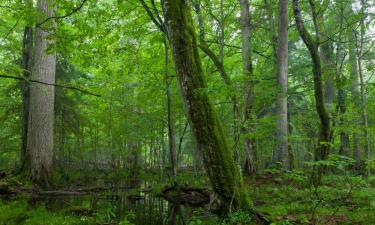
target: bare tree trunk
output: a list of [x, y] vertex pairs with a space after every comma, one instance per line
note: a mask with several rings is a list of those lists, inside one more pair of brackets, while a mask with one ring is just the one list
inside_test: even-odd
[[[252, 79], [253, 79], [253, 70], [251, 54], [251, 40], [250, 23], [249, 0], [240, 0], [241, 16], [242, 42], [242, 52], [243, 70], [244, 76], [246, 80], [245, 85], [245, 93], [244, 114], [244, 121], [242, 129], [243, 134], [247, 133], [251, 131], [251, 126], [252, 114], [254, 98], [254, 87]], [[246, 156], [246, 166], [245, 170], [250, 174], [255, 175], [256, 172], [255, 157], [253, 142], [249, 137], [244, 137], [244, 144]]]
[[[321, 60], [319, 54], [319, 33], [317, 23], [317, 18], [314, 0], [309, 0], [310, 5], [312, 9], [313, 18], [317, 35], [315, 41], [311, 36], [306, 29], [303, 22], [299, 5], [299, 0], [293, 0], [293, 8], [297, 29], [301, 37], [309, 51], [312, 61], [313, 65], [314, 95], [316, 103], [316, 109], [320, 119], [320, 127], [318, 141], [318, 146], [315, 152], [315, 161], [325, 160], [328, 156], [330, 148], [331, 138], [331, 123], [329, 115], [324, 102], [323, 90], [322, 73]], [[319, 185], [321, 181], [321, 177], [324, 171], [324, 166], [318, 166], [314, 172], [311, 178], [311, 182], [315, 185]]]
[[284, 168], [288, 168], [290, 164], [288, 154], [288, 118], [287, 97], [288, 75], [288, 0], [279, 0], [279, 27], [278, 32], [277, 67], [277, 83], [278, 87], [277, 102], [277, 114], [276, 137], [277, 141], [276, 146], [276, 153], [275, 151], [276, 159], [274, 162], [281, 162]]
[[[30, 102], [29, 123], [28, 130], [27, 149], [30, 153], [31, 159], [31, 176], [32, 182], [36, 185], [47, 189], [51, 184], [53, 160], [54, 134], [54, 86], [38, 84], [34, 82], [30, 84]], [[49, 25], [53, 26], [53, 24], [44, 24], [43, 28], [37, 27], [35, 31], [35, 45], [34, 62], [31, 75], [31, 79], [49, 83], [55, 83], [55, 74], [56, 58], [55, 53], [48, 53], [46, 52], [49, 45], [53, 44], [53, 41], [47, 39], [48, 34], [46, 30], [46, 26]], [[43, 16], [38, 20], [43, 20], [44, 18], [53, 16], [53, 10], [51, 9], [52, 1], [44, 0], [38, 0], [37, 6]]]
[[164, 0], [165, 19], [171, 46], [173, 53], [177, 74], [185, 105], [193, 133], [197, 141], [198, 149], [203, 157], [204, 165], [211, 183], [213, 189], [222, 199], [224, 212], [229, 212], [232, 207], [248, 211], [252, 210], [250, 198], [245, 188], [239, 171], [233, 158], [232, 153], [227, 142], [225, 133], [205, 90], [207, 86], [205, 81], [200, 57], [198, 53], [197, 42], [191, 14], [187, 1], [183, 0]]

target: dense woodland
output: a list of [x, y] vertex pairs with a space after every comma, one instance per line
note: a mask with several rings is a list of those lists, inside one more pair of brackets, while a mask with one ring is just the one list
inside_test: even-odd
[[375, 63], [375, 1], [368, 0], [99, 0], [0, 0], [0, 224], [135, 224], [139, 225], [178, 224], [190, 225], [209, 224], [236, 225], [243, 224], [375, 224], [375, 141]]

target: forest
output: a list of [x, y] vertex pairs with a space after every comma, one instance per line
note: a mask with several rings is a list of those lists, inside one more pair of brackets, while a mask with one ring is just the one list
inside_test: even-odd
[[375, 57], [375, 0], [0, 0], [0, 225], [7, 225], [165, 225], [255, 225], [259, 224], [282, 225], [375, 225], [375, 219]]

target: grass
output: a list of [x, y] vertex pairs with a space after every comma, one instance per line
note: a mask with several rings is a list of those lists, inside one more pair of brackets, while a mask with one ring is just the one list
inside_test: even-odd
[[276, 224], [320, 224], [324, 225], [329, 224], [344, 224], [353, 225], [351, 224], [371, 225], [375, 224], [375, 193], [373, 183], [368, 182], [374, 178], [365, 179], [361, 177], [333, 176], [328, 176], [324, 178], [323, 183], [320, 187], [314, 188], [307, 184], [306, 179], [300, 179], [297, 181], [290, 178], [290, 174], [285, 174], [278, 178], [268, 177], [268, 182], [257, 183], [253, 184], [252, 193], [255, 203], [256, 209], [267, 217]]
[[26, 198], [20, 197], [11, 201], [0, 201], [0, 223], [8, 225], [18, 225], [22, 224], [29, 225], [42, 225], [46, 224], [51, 225], [70, 225], [72, 224], [77, 225], [84, 224], [88, 224], [85, 218], [83, 218], [67, 215], [61, 212], [54, 213], [47, 210], [44, 205], [39, 205], [34, 207], [27, 202]]

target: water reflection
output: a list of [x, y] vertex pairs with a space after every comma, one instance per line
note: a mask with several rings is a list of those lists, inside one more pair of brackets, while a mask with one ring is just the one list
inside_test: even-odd
[[61, 211], [76, 215], [77, 216], [94, 218], [95, 222], [106, 223], [111, 223], [115, 224], [126, 219], [130, 222], [137, 225], [165, 225], [163, 224], [173, 225], [186, 224], [186, 220], [191, 216], [192, 212], [188, 207], [172, 204], [168, 202], [161, 197], [148, 193], [138, 193], [139, 198], [134, 198], [136, 190], [128, 190], [126, 191], [113, 191], [89, 195], [71, 196], [63, 196], [43, 197], [31, 198], [29, 203], [33, 205], [44, 204], [48, 210], [56, 212]]

